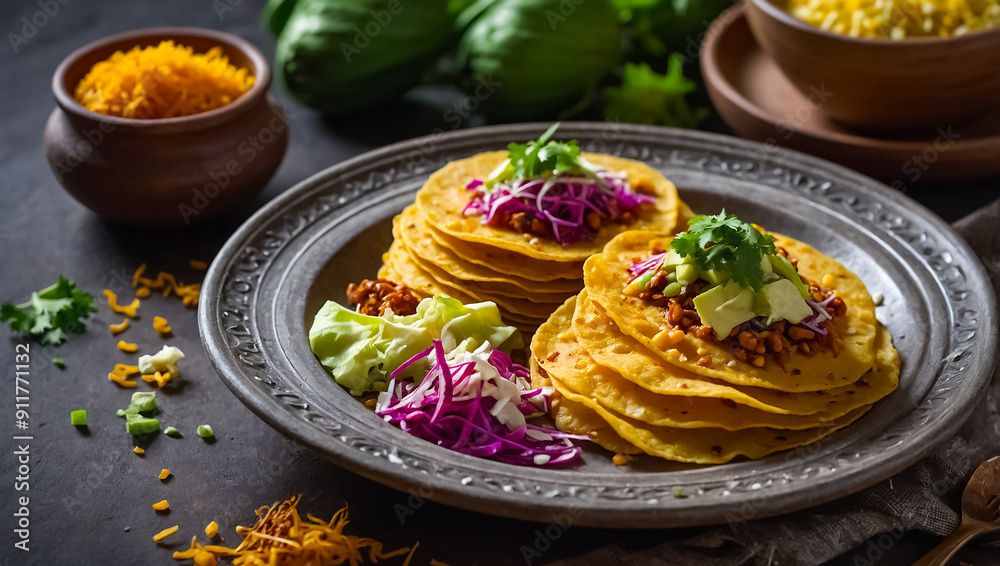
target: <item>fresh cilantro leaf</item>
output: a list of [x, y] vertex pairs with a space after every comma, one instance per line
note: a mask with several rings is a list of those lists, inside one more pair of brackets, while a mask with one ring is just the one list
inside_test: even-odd
[[580, 161], [580, 149], [576, 140], [565, 142], [549, 141], [560, 124], [555, 122], [539, 139], [524, 144], [512, 143], [508, 144], [508, 161], [499, 169], [493, 172], [486, 181], [487, 190], [496, 183], [516, 179], [532, 179], [547, 175], [574, 174], [584, 175], [592, 177], [594, 173]]
[[693, 257], [702, 268], [730, 272], [733, 281], [746, 288], [758, 291], [763, 287], [764, 273], [760, 266], [763, 256], [776, 253], [772, 236], [764, 234], [751, 225], [741, 221], [734, 215], [727, 215], [724, 210], [717, 215], [711, 216], [705, 215], [693, 217], [689, 222], [689, 229], [675, 237], [670, 246], [680, 255]]
[[659, 75], [647, 64], [638, 64], [627, 63], [624, 68], [623, 80], [621, 87], [608, 87], [605, 92], [607, 98], [604, 114], [606, 119], [615, 121], [676, 127], [694, 129], [708, 114], [708, 110], [704, 108], [691, 109], [685, 99], [685, 95], [695, 90], [695, 83], [683, 76], [683, 55], [675, 53], [669, 58], [667, 75]]
[[8, 302], [0, 306], [0, 322], [7, 322], [13, 332], [23, 335], [44, 345], [56, 345], [65, 340], [68, 334], [80, 334], [85, 330], [82, 321], [98, 310], [93, 305], [93, 296], [77, 288], [76, 283], [60, 276], [55, 284], [32, 294], [28, 302], [18, 305]]

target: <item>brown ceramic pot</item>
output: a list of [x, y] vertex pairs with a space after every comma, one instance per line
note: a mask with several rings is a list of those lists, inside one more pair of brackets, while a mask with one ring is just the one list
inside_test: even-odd
[[[104, 218], [123, 223], [147, 226], [174, 226], [200, 222], [223, 213], [253, 198], [264, 186], [280, 164], [288, 145], [288, 124], [284, 113], [267, 95], [272, 76], [267, 61], [258, 49], [232, 34], [206, 29], [180, 27], [137, 30], [104, 38], [76, 50], [61, 63], [54, 74], [52, 85], [57, 105], [46, 123], [44, 139], [47, 160], [62, 185], [74, 198]], [[115, 51], [156, 44], [168, 38], [202, 52], [219, 45], [235, 66], [248, 68], [257, 79], [249, 91], [235, 101], [218, 109], [186, 117], [146, 120], [112, 117], [89, 111], [76, 101], [72, 92], [93, 64], [109, 57]]]
[[897, 41], [851, 37], [822, 30], [797, 19], [768, 0], [747, 0], [747, 17], [753, 34], [797, 89], [807, 96], [819, 91], [829, 93], [822, 109], [826, 114], [859, 130], [875, 132], [900, 132], [958, 125], [981, 116], [998, 103], [1000, 92], [1000, 28], [949, 38], [916, 38]]

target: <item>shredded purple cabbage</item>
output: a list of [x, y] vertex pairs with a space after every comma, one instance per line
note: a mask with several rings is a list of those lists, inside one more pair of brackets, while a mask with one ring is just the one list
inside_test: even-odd
[[639, 277], [648, 271], [657, 267], [662, 263], [666, 252], [655, 254], [643, 261], [633, 263], [629, 270], [632, 276], [632, 279]]
[[488, 190], [482, 180], [476, 179], [467, 184], [466, 190], [473, 192], [472, 198], [463, 210], [464, 215], [479, 214], [483, 223], [496, 227], [512, 215], [522, 211], [541, 221], [552, 238], [563, 246], [595, 239], [599, 232], [589, 227], [586, 221], [587, 212], [596, 212], [606, 221], [616, 221], [621, 219], [624, 212], [633, 211], [643, 204], [654, 202], [655, 198], [637, 193], [630, 186], [625, 175], [602, 170], [596, 172], [596, 179], [578, 175], [561, 175], [547, 179], [514, 180], [509, 182], [498, 183]]
[[806, 303], [812, 308], [813, 314], [802, 320], [799, 324], [821, 335], [827, 335], [827, 330], [820, 324], [823, 322], [832, 318], [825, 309], [836, 296], [832, 294], [821, 302], [817, 302], [812, 299], [806, 299]]
[[[504, 408], [496, 398], [483, 394], [487, 379], [476, 367], [475, 360], [449, 366], [440, 340], [434, 340], [432, 347], [417, 354], [392, 373], [388, 391], [380, 396], [377, 414], [388, 422], [415, 436], [455, 451], [510, 464], [533, 466], [565, 465], [579, 459], [581, 449], [569, 440], [587, 438], [527, 423], [512, 430], [496, 416]], [[520, 399], [516, 406], [517, 412], [526, 417], [549, 409], [549, 394], [541, 388], [527, 390], [531, 378], [527, 368], [512, 361], [509, 356], [498, 350], [491, 350], [487, 362], [497, 370], [501, 378], [514, 383], [520, 390]], [[420, 382], [396, 379], [407, 367], [425, 358], [432, 362], [432, 368]]]

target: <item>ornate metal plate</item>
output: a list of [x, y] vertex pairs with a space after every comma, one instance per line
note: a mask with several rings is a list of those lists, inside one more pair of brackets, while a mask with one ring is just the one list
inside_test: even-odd
[[[203, 288], [199, 325], [210, 358], [227, 386], [254, 412], [277, 429], [348, 469], [400, 490], [415, 489], [437, 501], [482, 512], [545, 522], [570, 512], [575, 524], [614, 527], [667, 527], [747, 520], [804, 508], [860, 490], [908, 467], [955, 433], [977, 401], [993, 370], [997, 340], [997, 306], [982, 265], [946, 224], [913, 201], [864, 176], [814, 157], [719, 135], [662, 128], [591, 123], [563, 123], [559, 136], [578, 139], [584, 148], [644, 161], [672, 179], [695, 212], [715, 212], [722, 208], [806, 242], [843, 262], [886, 300], [877, 315], [894, 335], [904, 363], [900, 388], [852, 426], [812, 445], [761, 459], [718, 466], [683, 466], [641, 457], [633, 466], [615, 467], [600, 449], [586, 449], [582, 466], [567, 470], [530, 470], [457, 454], [407, 435], [378, 419], [327, 376], [309, 349], [306, 330], [325, 299], [343, 300], [346, 283], [373, 276], [391, 239], [389, 219], [407, 204], [430, 173], [449, 161], [538, 136], [546, 125], [528, 124], [465, 130], [398, 143], [341, 163], [303, 181], [260, 210], [233, 235], [212, 264]], [[689, 498], [674, 498], [678, 486]]]

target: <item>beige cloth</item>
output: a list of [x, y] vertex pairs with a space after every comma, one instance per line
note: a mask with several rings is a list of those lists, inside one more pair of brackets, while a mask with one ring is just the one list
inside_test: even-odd
[[[851, 496], [792, 514], [748, 522], [740, 525], [711, 527], [684, 538], [637, 550], [610, 545], [559, 563], [566, 566], [600, 565], [605, 566], [665, 566], [810, 565], [821, 564], [861, 545], [877, 534], [876, 545], [887, 548], [907, 530], [919, 530], [943, 537], [958, 525], [960, 492], [970, 475], [981, 462], [1000, 453], [1000, 377], [994, 375], [989, 391], [958, 435], [929, 457], [891, 479]], [[1000, 199], [956, 223], [954, 227], [970, 244], [986, 266], [1000, 297], [1000, 204]], [[878, 549], [860, 548], [857, 555], [865, 563], [877, 563], [880, 557]]]

